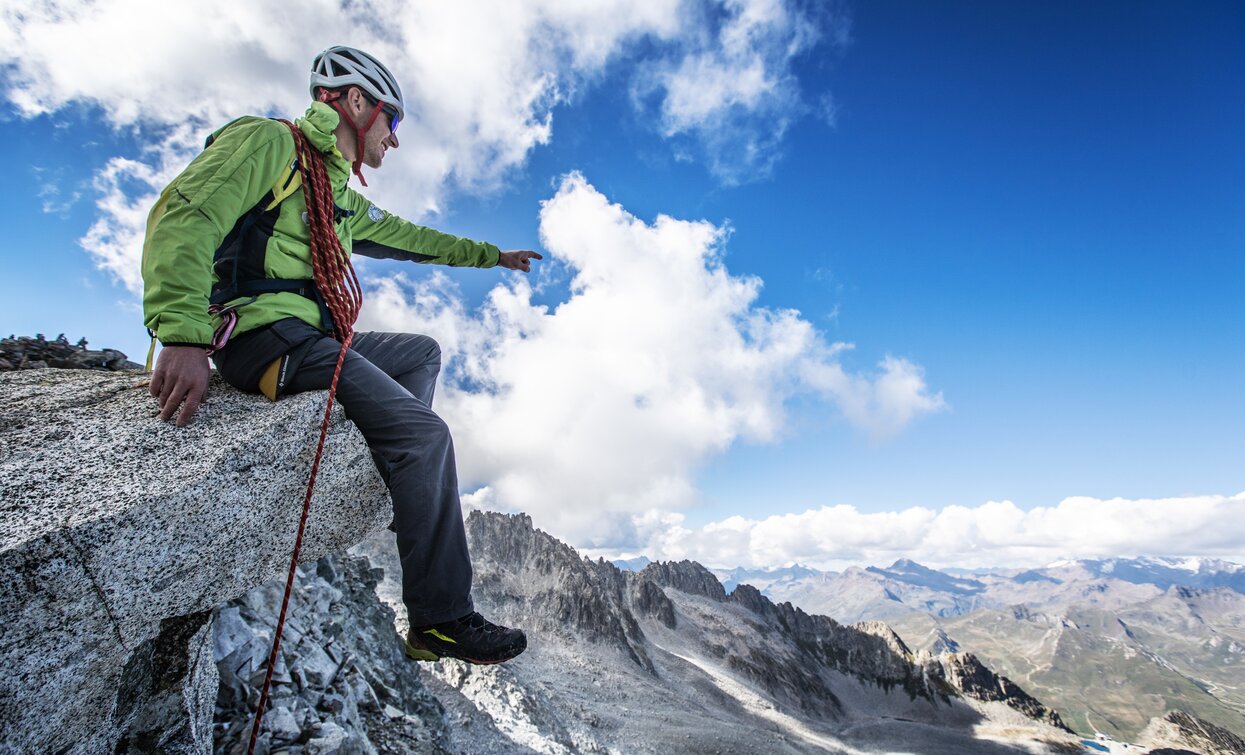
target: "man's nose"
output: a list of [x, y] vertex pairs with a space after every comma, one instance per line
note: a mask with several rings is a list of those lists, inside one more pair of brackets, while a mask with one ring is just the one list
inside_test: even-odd
[[398, 148], [399, 142], [398, 138], [395, 133], [391, 132], [388, 136], [387, 139], [391, 148], [394, 149]]

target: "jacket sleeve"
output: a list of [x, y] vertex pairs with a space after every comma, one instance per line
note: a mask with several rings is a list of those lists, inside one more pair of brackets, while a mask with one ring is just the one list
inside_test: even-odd
[[293, 153], [293, 139], [286, 126], [274, 120], [247, 117], [231, 123], [216, 135], [216, 139], [163, 191], [148, 218], [142, 258], [144, 317], [146, 325], [164, 345], [207, 345], [212, 341], [213, 329], [208, 309], [213, 279], [213, 255], [240, 217], [263, 198], [282, 174], [288, 170]]
[[474, 241], [420, 226], [380, 209], [358, 193], [347, 189], [346, 199], [354, 213], [349, 219], [353, 238], [353, 252], [374, 258], [393, 259], [458, 266], [487, 268], [497, 265], [500, 250], [492, 244]]

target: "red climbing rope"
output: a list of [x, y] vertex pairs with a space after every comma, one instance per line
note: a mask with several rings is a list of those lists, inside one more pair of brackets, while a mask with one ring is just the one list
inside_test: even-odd
[[344, 359], [353, 337], [353, 327], [362, 302], [361, 290], [348, 254], [342, 246], [335, 228], [335, 206], [332, 186], [325, 169], [322, 155], [309, 144], [299, 128], [288, 121], [282, 121], [293, 132], [295, 153], [301, 176], [309, 226], [313, 273], [317, 289], [332, 315], [334, 337], [342, 343], [331, 382], [317, 447], [309, 478], [267, 669], [248, 747], [248, 755], [253, 755], [274, 671], [288, 605], [291, 594], [314, 487], [328, 430], [332, 407]]

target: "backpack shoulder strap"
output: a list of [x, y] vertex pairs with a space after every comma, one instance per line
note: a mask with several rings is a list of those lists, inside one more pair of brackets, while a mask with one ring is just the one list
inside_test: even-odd
[[297, 159], [296, 157], [291, 160], [288, 171], [277, 179], [271, 190], [272, 199], [263, 210], [268, 211], [276, 207], [283, 201], [297, 191], [301, 186], [302, 181]]
[[[281, 174], [272, 187], [271, 192], [272, 200], [263, 207], [263, 211], [270, 211], [295, 192], [301, 187], [301, 178], [296, 155], [292, 155], [288, 170]], [[231, 121], [207, 137], [204, 146], [205, 150], [211, 147], [219, 135], [242, 119]]]

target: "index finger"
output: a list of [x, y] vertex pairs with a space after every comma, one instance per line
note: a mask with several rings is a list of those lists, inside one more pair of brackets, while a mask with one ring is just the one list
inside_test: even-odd
[[195, 390], [191, 390], [187, 395], [176, 420], [176, 427], [183, 427], [190, 423], [201, 404], [204, 396], [204, 392]]

